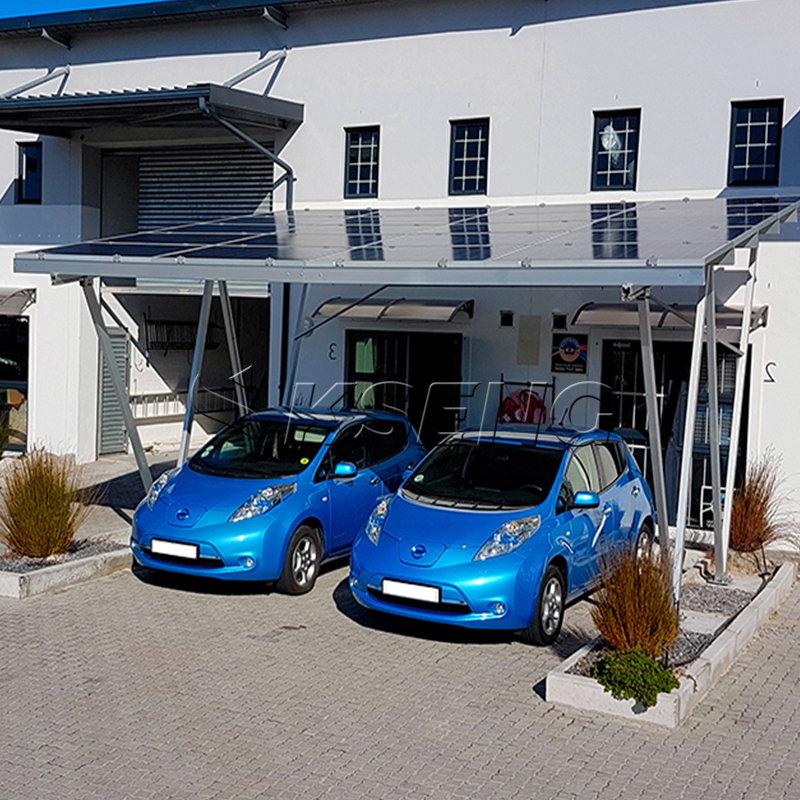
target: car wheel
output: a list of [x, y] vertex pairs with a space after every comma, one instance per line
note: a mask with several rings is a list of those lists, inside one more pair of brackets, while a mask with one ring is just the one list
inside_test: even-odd
[[647, 558], [651, 553], [653, 546], [653, 532], [649, 522], [644, 522], [642, 525], [636, 541], [636, 555], [637, 559]]
[[563, 620], [565, 603], [566, 588], [564, 575], [559, 568], [552, 564], [546, 569], [539, 589], [534, 616], [530, 624], [523, 632], [523, 639], [527, 642], [541, 646], [550, 645], [556, 640], [560, 632]]
[[312, 589], [319, 574], [322, 551], [321, 538], [317, 530], [307, 525], [300, 525], [293, 534], [288, 546], [282, 573], [277, 584], [277, 588], [284, 593], [296, 595], [306, 593]]

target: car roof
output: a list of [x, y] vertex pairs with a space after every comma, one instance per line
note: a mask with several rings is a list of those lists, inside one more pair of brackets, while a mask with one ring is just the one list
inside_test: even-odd
[[266, 409], [253, 413], [249, 416], [254, 419], [291, 421], [314, 423], [332, 428], [345, 423], [353, 421], [373, 419], [384, 419], [400, 421], [405, 421], [405, 418], [398, 414], [383, 411], [343, 409], [339, 410], [327, 409], [322, 410], [310, 408], [290, 408], [281, 407]]
[[532, 424], [511, 424], [498, 426], [497, 430], [491, 430], [471, 429], [455, 434], [455, 437], [470, 440], [480, 440], [486, 443], [497, 441], [511, 442], [560, 449], [567, 449], [591, 441], [621, 441], [619, 435], [608, 431], [596, 430], [584, 432], [569, 428], [557, 426], [540, 427]]

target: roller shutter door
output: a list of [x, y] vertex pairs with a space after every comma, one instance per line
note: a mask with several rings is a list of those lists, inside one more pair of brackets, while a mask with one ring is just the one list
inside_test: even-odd
[[[263, 211], [270, 211], [272, 206], [273, 163], [250, 146], [237, 144], [173, 148], [139, 151], [139, 194], [138, 225], [140, 231]], [[271, 149], [273, 145], [267, 142], [266, 147]]]
[[[127, 447], [127, 433], [125, 429], [121, 406], [116, 396], [109, 371], [101, 351], [100, 408], [98, 438], [98, 455], [104, 455], [125, 452]], [[123, 376], [127, 388], [129, 369], [129, 339], [125, 330], [111, 327], [108, 331], [117, 366]]]

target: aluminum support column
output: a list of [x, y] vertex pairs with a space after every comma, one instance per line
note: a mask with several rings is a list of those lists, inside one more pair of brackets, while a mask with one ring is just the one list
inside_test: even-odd
[[739, 348], [742, 354], [737, 362], [730, 438], [728, 456], [722, 524], [722, 572], [727, 573], [727, 560], [729, 544], [735, 483], [744, 395], [753, 301], [756, 279], [755, 249], [751, 250], [750, 274], [745, 289], [745, 296]]
[[231, 378], [234, 383], [237, 404], [240, 416], [248, 412], [247, 400], [243, 381], [241, 361], [229, 295], [226, 281], [218, 280], [219, 292], [230, 362], [233, 373]]
[[707, 417], [712, 481], [712, 505], [714, 536], [715, 570], [714, 582], [728, 583], [724, 567], [724, 550], [722, 538], [721, 467], [720, 446], [716, 328], [714, 273], [714, 267], [709, 267], [706, 288], [706, 319], [707, 335], [706, 339], [708, 407]]
[[652, 332], [650, 325], [650, 310], [649, 301], [646, 296], [637, 301], [638, 307], [641, 344], [647, 414], [647, 424], [654, 483], [656, 510], [658, 521], [658, 541], [665, 552], [669, 549], [668, 526], [668, 516], [664, 470], [663, 454], [661, 439], [653, 347]]
[[282, 405], [288, 407], [293, 407], [294, 403], [294, 399], [292, 395], [295, 382], [302, 340], [301, 332], [305, 311], [308, 292], [308, 284], [303, 284], [301, 291], [295, 328], [295, 334], [293, 339], [289, 367], [283, 394]]
[[685, 415], [679, 483], [675, 546], [673, 557], [673, 595], [675, 602], [679, 605], [684, 552], [685, 536], [690, 505], [691, 483], [696, 417], [702, 357], [703, 335], [706, 315], [705, 311], [706, 299], [704, 294], [698, 301], [695, 314], [687, 399]]
[[153, 481], [138, 431], [130, 407], [130, 403], [123, 379], [115, 359], [110, 338], [103, 322], [101, 309], [91, 280], [86, 280], [82, 284], [85, 300], [98, 336], [102, 352], [123, 417], [123, 422], [133, 450], [145, 492], [149, 490]]
[[204, 287], [198, 323], [198, 327], [192, 364], [187, 395], [183, 428], [180, 442], [177, 465], [181, 466], [187, 460], [194, 414], [194, 408], [201, 374], [212, 299], [213, 280], [205, 280]]

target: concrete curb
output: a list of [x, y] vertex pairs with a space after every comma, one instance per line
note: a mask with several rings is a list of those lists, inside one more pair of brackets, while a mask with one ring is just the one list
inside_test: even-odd
[[616, 700], [594, 679], [568, 673], [569, 669], [595, 647], [597, 639], [584, 646], [546, 676], [546, 701], [559, 703], [590, 711], [604, 713], [672, 728], [681, 724], [717, 681], [730, 667], [755, 633], [761, 623], [775, 611], [791, 589], [797, 574], [797, 564], [790, 562], [781, 565], [769, 583], [730, 624], [687, 670], [685, 675], [680, 677], [680, 687], [667, 694], [660, 694], [656, 706], [645, 710], [630, 701]]
[[131, 566], [131, 554], [129, 549], [123, 549], [62, 563], [25, 573], [0, 571], [0, 596], [21, 599], [79, 583], [117, 571]]

